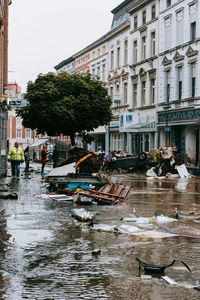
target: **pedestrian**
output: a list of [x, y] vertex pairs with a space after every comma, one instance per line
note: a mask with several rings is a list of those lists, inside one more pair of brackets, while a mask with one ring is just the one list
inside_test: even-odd
[[102, 164], [103, 164], [104, 156], [105, 156], [105, 152], [102, 148], [99, 150], [97, 155], [101, 163]]
[[24, 151], [25, 166], [25, 170], [24, 171], [26, 175], [28, 174], [29, 170], [30, 155], [30, 149], [28, 145]]
[[59, 151], [57, 147], [57, 145], [55, 145], [54, 148], [52, 157], [53, 163], [53, 168], [57, 167], [59, 159]]
[[46, 145], [44, 144], [42, 149], [41, 152], [41, 164], [42, 162], [41, 174], [42, 176], [45, 175], [44, 170], [44, 168], [46, 164], [47, 153], [46, 150]]
[[12, 162], [11, 163], [12, 177], [17, 178], [19, 181], [20, 177], [20, 163], [23, 163], [24, 161], [24, 156], [23, 151], [21, 147], [19, 147], [19, 143], [16, 141], [14, 145], [10, 150], [8, 154], [8, 161]]
[[104, 161], [104, 165], [107, 171], [109, 170], [112, 160], [112, 154], [110, 150], [105, 154]]

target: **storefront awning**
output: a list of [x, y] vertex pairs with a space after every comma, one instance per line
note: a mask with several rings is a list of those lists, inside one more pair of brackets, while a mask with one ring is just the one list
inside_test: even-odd
[[106, 134], [106, 127], [104, 126], [99, 126], [98, 128], [94, 129], [95, 130], [87, 133], [91, 135], [96, 134]]
[[123, 132], [121, 131], [126, 132], [151, 132], [156, 130], [156, 126], [154, 125], [156, 125], [155, 120], [154, 121], [144, 122], [139, 122], [135, 124], [129, 126], [119, 131]]
[[41, 145], [46, 143], [49, 139], [50, 138], [43, 138], [39, 139], [32, 144], [29, 146], [33, 148], [36, 147], [37, 147]]

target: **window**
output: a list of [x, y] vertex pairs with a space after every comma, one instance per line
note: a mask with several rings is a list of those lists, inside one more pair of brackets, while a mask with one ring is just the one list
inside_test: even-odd
[[110, 95], [113, 100], [113, 87], [110, 87]]
[[155, 80], [156, 79], [152, 78], [150, 84], [150, 99], [151, 103], [149, 104], [154, 104], [155, 102]]
[[138, 18], [136, 14], [134, 17], [134, 29], [137, 29], [138, 25]]
[[146, 11], [145, 9], [142, 13], [142, 24], [144, 25], [146, 22]]
[[21, 124], [21, 117], [16, 117], [16, 120], [17, 124]]
[[95, 76], [95, 65], [92, 65], [92, 75]]
[[151, 56], [155, 55], [155, 44], [156, 46], [155, 37], [155, 32], [152, 32], [151, 35]]
[[146, 95], [146, 82], [144, 81], [142, 81], [142, 85], [141, 88], [142, 86], [141, 95], [141, 102], [142, 106], [144, 106], [146, 101], [145, 97]]
[[102, 65], [102, 81], [105, 81], [106, 79], [106, 66], [104, 62]]
[[142, 59], [146, 59], [146, 37], [144, 37], [146, 36], [142, 37]]
[[137, 40], [133, 41], [133, 63], [136, 63], [137, 61]]
[[184, 29], [183, 14], [183, 10], [179, 11], [178, 11], [176, 15], [176, 37], [177, 43], [178, 45], [182, 43], [183, 43], [184, 39]]
[[100, 56], [100, 49], [98, 49], [98, 56]]
[[169, 17], [165, 19], [165, 49], [169, 49], [171, 46], [171, 17]]
[[31, 137], [30, 130], [31, 129], [26, 129], [25, 134], [26, 138], [29, 139]]
[[120, 88], [119, 84], [116, 84], [116, 98], [119, 98], [120, 100]]
[[166, 0], [166, 5], [167, 7], [171, 6], [171, 0]]
[[192, 63], [191, 66], [191, 97], [195, 97], [195, 93], [196, 79], [196, 68], [195, 63]]
[[124, 104], [127, 104], [127, 99], [128, 89], [128, 85], [126, 81], [124, 84]]
[[151, 17], [153, 20], [156, 16], [156, 6], [154, 5], [152, 5], [151, 10]]
[[17, 129], [16, 136], [17, 134], [17, 138], [21, 138], [21, 129]]
[[122, 134], [114, 134], [113, 137], [113, 149], [118, 150], [122, 150], [123, 148], [123, 141]]
[[137, 107], [137, 83], [136, 83], [134, 84], [133, 85], [133, 108]]
[[100, 64], [98, 62], [97, 69], [97, 76], [100, 77]]
[[169, 102], [170, 98], [170, 71], [166, 71], [165, 74], [165, 79], [166, 93], [166, 101]]
[[128, 63], [128, 40], [125, 40], [124, 43], [124, 64], [127, 65]]
[[115, 69], [114, 68], [114, 52], [112, 49], [111, 54], [111, 70]]
[[196, 22], [192, 22], [190, 25], [190, 36], [191, 40], [197, 39], [196, 38]]
[[120, 47], [118, 47], [117, 50], [117, 67], [121, 66], [120, 65]]
[[177, 95], [178, 99], [182, 99], [182, 67], [178, 67], [180, 68], [177, 68]]

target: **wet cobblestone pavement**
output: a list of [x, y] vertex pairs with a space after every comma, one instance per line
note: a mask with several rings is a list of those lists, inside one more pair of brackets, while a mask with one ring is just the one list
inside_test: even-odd
[[[140, 237], [136, 238], [127, 234], [115, 234], [111, 232], [92, 231], [89, 227], [72, 219], [70, 211], [75, 206], [71, 203], [63, 205], [56, 203], [51, 200], [40, 199], [39, 195], [46, 192], [45, 184], [41, 179], [40, 174], [33, 173], [31, 179], [22, 178], [8, 187], [13, 192], [18, 192], [18, 199], [0, 199], [0, 209], [5, 209], [6, 230], [11, 236], [10, 243], [6, 252], [0, 254], [0, 299], [11, 299], [15, 300], [26, 299], [60, 299], [143, 299], [157, 300], [164, 299], [200, 299], [200, 292], [190, 288], [200, 277], [199, 263], [200, 259], [200, 192], [200, 178], [195, 178], [184, 180], [177, 179], [169, 180], [150, 179], [143, 177], [135, 177], [131, 175], [121, 175], [119, 179], [133, 187], [133, 192], [128, 201], [129, 206], [90, 206], [85, 208], [97, 212], [97, 222], [107, 224], [115, 224], [123, 217], [129, 216], [134, 208], [144, 217], [152, 217], [156, 211], [168, 216], [174, 216], [176, 206], [181, 219], [166, 225], [176, 233], [176, 237], [161, 239], [154, 238], [144, 239]], [[173, 286], [166, 282], [159, 276], [155, 276], [150, 279], [140, 278], [136, 258], [137, 257], [146, 262], [160, 264], [167, 264], [176, 259], [177, 263], [172, 267], [166, 270], [166, 274], [181, 284]], [[179, 262], [183, 260], [191, 268], [192, 274]], [[97, 256], [92, 254], [93, 249], [101, 249], [101, 253]], [[7, 177], [6, 182], [11, 180]]]

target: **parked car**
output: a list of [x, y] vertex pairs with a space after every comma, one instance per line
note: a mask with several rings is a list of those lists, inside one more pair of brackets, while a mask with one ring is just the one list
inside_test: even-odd
[[149, 157], [147, 155], [145, 152], [142, 152], [137, 155], [129, 157], [117, 158], [114, 161], [113, 159], [109, 167], [110, 170], [118, 170], [116, 171], [125, 170], [130, 170], [135, 168], [150, 167], [154, 165], [155, 164], [153, 160]]

